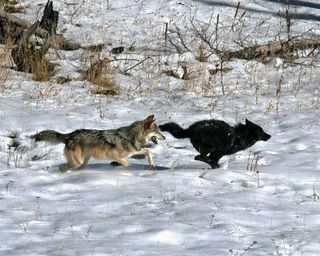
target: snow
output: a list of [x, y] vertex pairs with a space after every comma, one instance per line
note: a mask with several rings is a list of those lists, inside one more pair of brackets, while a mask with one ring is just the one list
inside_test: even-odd
[[[100, 55], [112, 58], [110, 48], [123, 45], [126, 50], [116, 58], [123, 59], [111, 63], [114, 82], [120, 85], [120, 94], [113, 97], [91, 93], [94, 86], [78, 79], [88, 53], [81, 50], [70, 52], [59, 51], [59, 58], [51, 54], [58, 65], [57, 75], [69, 76], [75, 80], [61, 85], [54, 82], [35, 82], [30, 75], [8, 70], [8, 78], [0, 88], [0, 225], [2, 242], [0, 248], [0, 255], [268, 255], [318, 255], [319, 251], [320, 137], [320, 83], [320, 58], [303, 53], [292, 63], [279, 58], [271, 59], [266, 63], [233, 59], [224, 64], [230, 71], [210, 76], [209, 70], [217, 66], [218, 58], [214, 53], [206, 62], [198, 62], [200, 40], [189, 41], [194, 32], [189, 18], [194, 15], [198, 26], [212, 17], [212, 25], [220, 13], [221, 36], [217, 43], [223, 48], [237, 50], [239, 46], [233, 41], [241, 36], [248, 45], [254, 42], [264, 43], [287, 36], [284, 18], [280, 15], [287, 6], [280, 1], [254, 0], [241, 1], [239, 13], [247, 12], [242, 20], [233, 20], [238, 1], [145, 0], [127, 1], [57, 1], [53, 3], [60, 12], [59, 28], [66, 37], [84, 45], [103, 43], [107, 46]], [[219, 169], [210, 169], [207, 164], [193, 160], [197, 153], [188, 140], [178, 140], [165, 132], [166, 140], [153, 147], [156, 170], [150, 169], [146, 159], [129, 159], [130, 167], [111, 167], [108, 161], [91, 160], [83, 170], [75, 170], [64, 173], [59, 172], [57, 166], [64, 162], [63, 145], [53, 145], [33, 142], [28, 136], [44, 129], [53, 129], [64, 133], [81, 128], [94, 129], [109, 129], [127, 125], [154, 113], [158, 124], [174, 121], [185, 127], [196, 121], [213, 118], [220, 119], [232, 124], [248, 119], [262, 126], [272, 137], [269, 141], [257, 143], [249, 149], [221, 158]], [[319, 36], [318, 4], [314, 1], [293, 1], [289, 10], [297, 15], [292, 24], [291, 35]], [[178, 53], [173, 46], [164, 42], [165, 23], [169, 23], [169, 28], [180, 27], [192, 52]], [[22, 16], [33, 21], [46, 1], [30, 1], [30, 6]], [[189, 81], [167, 76], [162, 72], [170, 68], [182, 78], [184, 64], [191, 72]], [[152, 57], [124, 75], [120, 73], [146, 57]], [[10, 147], [14, 141], [20, 142], [18, 147]], [[135, 48], [132, 53], [128, 49], [132, 44]]]

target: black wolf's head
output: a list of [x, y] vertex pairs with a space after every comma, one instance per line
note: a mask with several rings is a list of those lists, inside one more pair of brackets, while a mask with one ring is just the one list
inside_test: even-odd
[[247, 119], [245, 120], [246, 124], [245, 125], [247, 130], [248, 130], [250, 135], [254, 140], [259, 141], [266, 141], [270, 139], [271, 137], [272, 136], [263, 131], [263, 129], [258, 125], [252, 122]]

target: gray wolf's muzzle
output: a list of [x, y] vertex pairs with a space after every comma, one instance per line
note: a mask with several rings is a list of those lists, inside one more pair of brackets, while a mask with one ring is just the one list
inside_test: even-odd
[[[150, 139], [154, 144], [158, 144], [158, 139], [157, 141], [158, 138], [156, 136], [152, 136]], [[161, 140], [165, 140], [166, 139], [165, 136], [162, 136]]]

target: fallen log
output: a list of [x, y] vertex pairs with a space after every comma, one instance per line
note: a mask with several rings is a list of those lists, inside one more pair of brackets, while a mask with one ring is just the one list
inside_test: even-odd
[[305, 39], [301, 38], [295, 38], [297, 39], [292, 39], [285, 41], [273, 42], [263, 45], [258, 45], [250, 47], [247, 47], [241, 50], [237, 51], [229, 51], [221, 53], [221, 58], [223, 61], [227, 61], [233, 58], [243, 59], [248, 60], [257, 60], [264, 61], [268, 57], [274, 57], [276, 56], [286, 58], [292, 58], [295, 53], [300, 50], [315, 49], [320, 46], [320, 38]]

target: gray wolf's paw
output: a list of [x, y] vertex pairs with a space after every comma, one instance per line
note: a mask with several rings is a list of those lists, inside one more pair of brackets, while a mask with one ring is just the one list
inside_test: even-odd
[[156, 170], [156, 166], [154, 165], [149, 165], [149, 168], [152, 170]]
[[140, 155], [136, 155], [132, 156], [132, 158], [137, 159], [142, 159], [146, 158], [146, 155], [144, 154], [138, 154]]
[[121, 164], [115, 161], [113, 161], [109, 164], [114, 167], [121, 166]]

